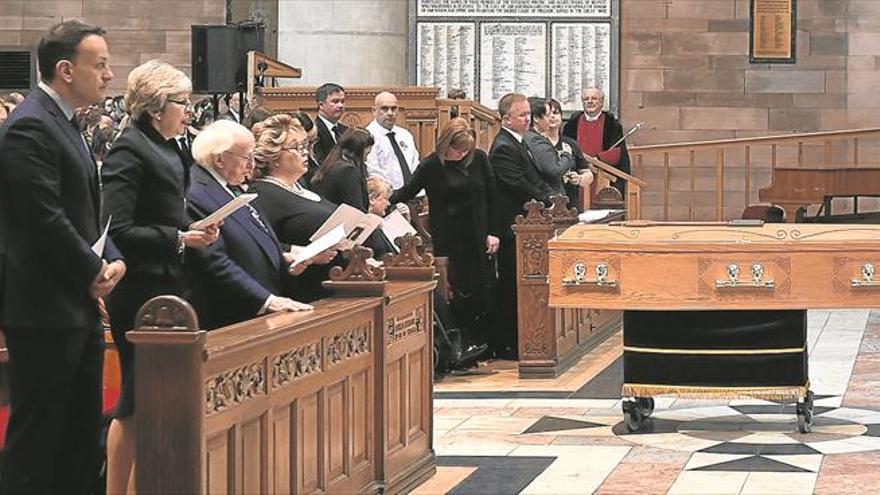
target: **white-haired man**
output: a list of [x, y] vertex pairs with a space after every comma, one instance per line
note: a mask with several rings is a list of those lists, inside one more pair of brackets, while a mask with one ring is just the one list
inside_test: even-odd
[[[294, 256], [284, 250], [269, 225], [264, 221], [255, 207], [247, 205], [226, 218], [221, 226], [218, 240], [207, 249], [193, 250], [187, 254], [195, 273], [193, 283], [204, 328], [214, 328], [246, 320], [268, 312], [310, 310], [311, 306], [282, 296], [283, 279]], [[191, 222], [207, 217], [240, 193], [239, 187], [253, 171], [254, 137], [246, 127], [231, 121], [220, 120], [203, 129], [193, 142], [193, 156], [198, 166], [193, 167], [187, 207]], [[306, 268], [299, 264], [297, 274]]]

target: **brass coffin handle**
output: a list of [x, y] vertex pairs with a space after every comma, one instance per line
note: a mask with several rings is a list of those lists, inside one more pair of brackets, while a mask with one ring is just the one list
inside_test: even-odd
[[740, 267], [736, 264], [731, 264], [727, 266], [728, 279], [716, 279], [715, 284], [717, 289], [735, 289], [752, 290], [756, 289], [771, 290], [775, 289], [775, 283], [773, 279], [764, 279], [764, 267], [760, 264], [756, 263], [751, 265], [751, 279], [744, 280], [739, 278], [740, 272]]
[[587, 287], [610, 288], [616, 288], [618, 284], [617, 280], [608, 280], [608, 266], [604, 263], [600, 263], [596, 265], [595, 272], [596, 277], [593, 281], [586, 278], [587, 268], [586, 264], [579, 262], [573, 266], [574, 278], [563, 278], [562, 283], [563, 286], [576, 286]]
[[873, 288], [880, 287], [880, 280], [875, 280], [875, 267], [872, 263], [867, 263], [862, 266], [861, 270], [862, 278], [860, 279], [852, 279], [851, 284], [854, 289], [859, 288]]

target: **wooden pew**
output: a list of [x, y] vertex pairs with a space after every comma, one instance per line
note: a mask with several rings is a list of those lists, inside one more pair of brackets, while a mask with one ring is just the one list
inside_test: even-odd
[[196, 315], [184, 300], [166, 295], [150, 301], [140, 310], [138, 329], [129, 335], [136, 348], [137, 487], [140, 493], [395, 493], [409, 491], [435, 473], [432, 443], [432, 323], [433, 257], [418, 253], [418, 237], [406, 237], [401, 254], [385, 259], [386, 270], [366, 266], [367, 250], [358, 248], [348, 253], [351, 261], [345, 270], [335, 268], [328, 283], [335, 296], [318, 301], [314, 312], [274, 314], [213, 331], [200, 331]]
[[[520, 378], [545, 378], [558, 376], [580, 357], [618, 330], [622, 323], [622, 312], [618, 311], [587, 309], [553, 309], [548, 306], [549, 289], [548, 242], [559, 232], [578, 222], [576, 210], [567, 206], [568, 198], [564, 196], [556, 196], [551, 199], [553, 205], [548, 209], [540, 202], [532, 200], [525, 205], [526, 215], [517, 215], [514, 227], [516, 238], [517, 263], [518, 345], [519, 362], [518, 366]], [[621, 215], [604, 221], [621, 220]]]

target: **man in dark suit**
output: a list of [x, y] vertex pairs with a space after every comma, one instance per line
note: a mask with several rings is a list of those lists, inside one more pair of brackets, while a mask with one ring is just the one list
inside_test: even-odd
[[553, 191], [541, 177], [523, 137], [530, 125], [530, 107], [526, 96], [510, 92], [499, 101], [499, 111], [502, 121], [502, 128], [496, 136], [490, 149], [489, 158], [496, 179], [498, 220], [501, 227], [500, 247], [498, 253], [499, 295], [494, 332], [490, 337], [490, 341], [495, 350], [496, 356], [507, 359], [517, 359], [516, 253], [515, 238], [511, 227], [516, 216], [524, 212], [523, 205], [532, 199], [548, 202]]
[[[281, 296], [283, 277], [287, 276], [287, 268], [294, 256], [283, 250], [273, 231], [254, 206], [248, 205], [239, 209], [223, 221], [218, 240], [208, 248], [188, 251], [187, 255], [193, 266], [193, 283], [203, 327], [215, 328], [251, 319], [259, 315], [272, 312], [310, 310], [312, 306]], [[199, 165], [193, 167], [187, 207], [191, 221], [197, 221], [211, 214], [239, 194], [239, 187], [247, 176], [253, 172], [254, 137], [246, 128], [234, 122], [223, 120], [214, 123], [202, 130], [193, 143], [193, 157]], [[307, 267], [303, 264], [290, 274], [297, 275]]]
[[52, 27], [38, 43], [38, 60], [42, 80], [0, 130], [0, 222], [5, 233], [2, 249], [2, 322], [9, 353], [11, 408], [0, 488], [1, 493], [85, 493], [93, 490], [98, 473], [103, 339], [97, 300], [108, 295], [125, 273], [125, 263], [109, 238], [102, 251], [93, 246], [102, 235], [101, 193], [97, 167], [74, 120], [74, 109], [100, 102], [113, 75], [109, 67], [109, 55], [103, 29], [70, 20]]
[[316, 90], [316, 98], [318, 113], [315, 123], [318, 134], [318, 139], [314, 147], [314, 153], [316, 161], [321, 164], [348, 128], [339, 121], [345, 111], [345, 90], [336, 83], [325, 83]]

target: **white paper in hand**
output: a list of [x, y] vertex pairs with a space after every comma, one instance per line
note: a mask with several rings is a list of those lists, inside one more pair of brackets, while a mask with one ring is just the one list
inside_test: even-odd
[[399, 247], [394, 242], [394, 240], [407, 234], [417, 235], [417, 231], [398, 210], [394, 210], [383, 219], [382, 231], [391, 243], [395, 250], [395, 251], [399, 252]]
[[298, 265], [339, 244], [345, 237], [345, 230], [344, 225], [340, 224], [324, 235], [316, 239], [308, 245], [302, 248], [297, 254], [293, 262], [290, 266], [291, 268]]
[[224, 205], [203, 219], [193, 223], [191, 228], [197, 230], [201, 230], [211, 225], [214, 225], [222, 221], [237, 210], [254, 200], [258, 195], [254, 193], [245, 193], [234, 198]]
[[326, 220], [310, 238], [310, 241], [314, 241], [339, 225], [344, 225], [347, 240], [354, 245], [361, 245], [370, 235], [374, 230], [382, 224], [382, 218], [372, 214], [363, 212], [347, 204], [344, 203], [339, 205], [332, 215]]
[[92, 250], [97, 256], [102, 257], [106, 242], [112, 218], [112, 215], [110, 215], [105, 226], [101, 235], [91, 248]]

